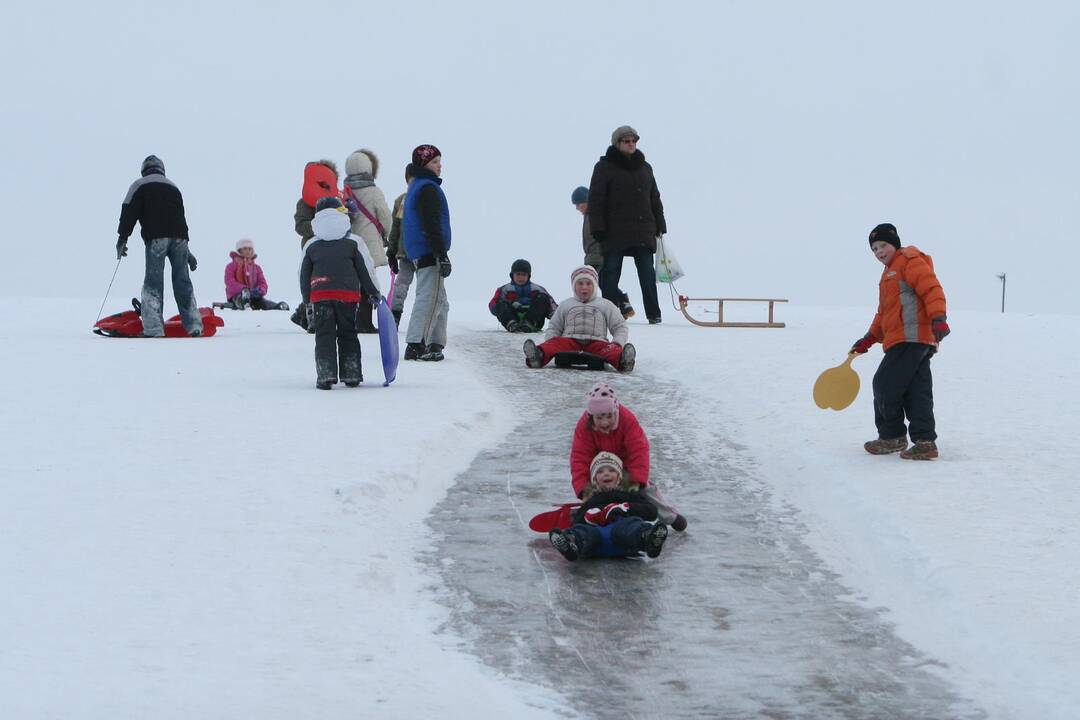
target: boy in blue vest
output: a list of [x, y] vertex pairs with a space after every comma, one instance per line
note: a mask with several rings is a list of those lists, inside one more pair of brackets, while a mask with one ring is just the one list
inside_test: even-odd
[[448, 255], [451, 243], [451, 231], [448, 204], [441, 186], [441, 153], [435, 145], [425, 144], [415, 148], [412, 154], [414, 178], [407, 190], [403, 208], [402, 229], [406, 253], [416, 268], [414, 302], [406, 335], [405, 360], [443, 361], [449, 306], [444, 282], [451, 272], [451, 264]]
[[557, 305], [545, 288], [531, 282], [531, 265], [525, 258], [513, 261], [510, 272], [510, 282], [497, 289], [489, 304], [489, 310], [509, 332], [537, 332], [542, 329], [546, 319], [550, 318], [555, 312]]

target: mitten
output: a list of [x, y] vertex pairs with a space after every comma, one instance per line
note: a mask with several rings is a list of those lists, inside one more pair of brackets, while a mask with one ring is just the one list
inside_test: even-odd
[[860, 354], [866, 353], [877, 341], [872, 334], [868, 332], [868, 333], [854, 343], [850, 351]]
[[945, 316], [940, 316], [932, 320], [932, 332], [936, 340], [940, 342], [951, 332]]
[[613, 503], [606, 505], [603, 509], [604, 516], [606, 523], [609, 523], [620, 517], [627, 515], [630, 509], [629, 503], [624, 502], [622, 503]]
[[355, 199], [351, 198], [345, 198], [344, 205], [346, 209], [347, 209], [348, 213], [354, 215], [360, 212], [359, 206]]
[[367, 296], [367, 300], [373, 307], [377, 307], [380, 303], [382, 299], [382, 295], [378, 293], [374, 293]]

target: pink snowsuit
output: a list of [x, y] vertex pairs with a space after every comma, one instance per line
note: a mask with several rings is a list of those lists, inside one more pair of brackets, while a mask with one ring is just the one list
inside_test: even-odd
[[265, 296], [268, 288], [262, 269], [255, 261], [257, 255], [253, 255], [250, 259], [245, 259], [235, 251], [229, 253], [232, 260], [225, 268], [224, 277], [227, 299], [231, 299], [247, 287], [251, 292], [252, 296], [260, 298]]
[[598, 452], [605, 451], [615, 454], [623, 461], [625, 471], [633, 482], [638, 482], [643, 488], [648, 485], [650, 471], [649, 442], [635, 415], [621, 404], [618, 408], [618, 424], [610, 433], [602, 433], [592, 428], [589, 413], [585, 413], [580, 417], [574, 432], [570, 457], [571, 479], [574, 492], [580, 498], [589, 480], [589, 469], [593, 459]]

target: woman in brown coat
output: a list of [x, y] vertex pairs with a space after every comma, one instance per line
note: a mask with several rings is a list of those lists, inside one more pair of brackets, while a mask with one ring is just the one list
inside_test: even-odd
[[657, 294], [653, 255], [657, 249], [656, 238], [666, 232], [666, 225], [660, 196], [651, 166], [637, 147], [638, 135], [632, 127], [622, 125], [612, 133], [612, 144], [595, 165], [588, 194], [588, 219], [593, 237], [600, 243], [605, 258], [599, 277], [603, 296], [618, 306], [620, 298], [619, 284], [624, 256], [634, 257], [647, 318], [651, 324], [660, 323], [661, 315]]

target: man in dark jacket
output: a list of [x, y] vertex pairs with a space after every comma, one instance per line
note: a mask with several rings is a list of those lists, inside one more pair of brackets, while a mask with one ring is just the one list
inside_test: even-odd
[[629, 256], [634, 258], [641, 287], [646, 315], [651, 324], [659, 323], [661, 319], [653, 260], [658, 237], [667, 231], [662, 204], [652, 168], [637, 148], [638, 134], [631, 126], [621, 126], [611, 134], [612, 144], [594, 167], [588, 195], [588, 217], [593, 237], [602, 245], [604, 261], [599, 280], [603, 296], [618, 306], [620, 301], [619, 281], [621, 277], [623, 258]]
[[131, 185], [123, 202], [118, 228], [117, 259], [127, 255], [127, 243], [137, 221], [141, 226], [141, 235], [146, 246], [144, 283], [142, 288], [140, 313], [143, 326], [143, 335], [147, 337], [164, 337], [163, 305], [164, 265], [166, 256], [170, 260], [173, 291], [183, 324], [190, 336], [197, 337], [202, 334], [203, 324], [194, 295], [189, 270], [195, 271], [198, 262], [188, 249], [188, 229], [181, 192], [173, 182], [166, 178], [164, 164], [157, 156], [150, 155], [142, 162], [141, 177]]
[[447, 254], [451, 245], [450, 217], [446, 197], [441, 188], [441, 153], [435, 145], [425, 144], [414, 149], [411, 157], [415, 175], [407, 191], [404, 203], [402, 224], [403, 240], [406, 252], [416, 269], [414, 302], [406, 336], [405, 360], [442, 361], [445, 342], [449, 305], [443, 281], [451, 274], [451, 265]]

